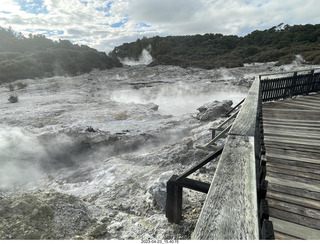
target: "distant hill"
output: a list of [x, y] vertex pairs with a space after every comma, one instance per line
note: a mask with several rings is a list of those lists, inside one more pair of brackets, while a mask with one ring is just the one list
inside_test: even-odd
[[154, 61], [149, 65], [177, 65], [183, 67], [199, 67], [208, 69], [222, 67], [236, 67], [243, 66], [244, 63], [261, 62], [278, 61], [278, 65], [290, 63], [295, 59], [295, 55], [299, 54], [308, 62], [315, 64], [320, 64], [320, 24], [314, 25], [309, 24], [305, 25], [296, 25], [292, 26], [280, 24], [269, 29], [261, 31], [257, 30], [243, 37], [239, 37], [234, 35], [210, 34], [187, 36], [173, 36], [161, 37], [157, 36], [150, 38], [137, 39], [136, 42], [122, 44], [109, 53], [109, 56], [121, 58], [129, 57], [138, 60], [143, 49], [149, 49]]
[[85, 45], [72, 44], [70, 41], [66, 40], [53, 41], [47, 38], [43, 35], [34, 35], [30, 34], [27, 38], [20, 33], [16, 34], [11, 28], [7, 29], [0, 27], [0, 84], [13, 81], [20, 79], [40, 77], [48, 77], [56, 75], [74, 75], [89, 72], [93, 69], [105, 69], [122, 66], [118, 59], [106, 55], [106, 53], [98, 51]]

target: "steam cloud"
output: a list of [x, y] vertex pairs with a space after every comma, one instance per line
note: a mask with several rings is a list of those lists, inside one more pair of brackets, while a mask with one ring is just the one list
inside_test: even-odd
[[119, 61], [123, 63], [123, 64], [132, 66], [137, 65], [146, 65], [150, 64], [153, 60], [153, 59], [150, 53], [151, 49], [151, 45], [148, 45], [150, 46], [146, 49], [143, 49], [138, 61], [130, 58], [126, 58], [122, 60]]
[[9, 187], [15, 184], [25, 183], [26, 182], [37, 178], [49, 171], [63, 167], [75, 165], [76, 161], [73, 157], [75, 151], [79, 146], [67, 136], [63, 135], [42, 142], [42, 140], [25, 132], [21, 129], [2, 125], [0, 129], [0, 189]]
[[231, 87], [226, 85], [210, 85], [206, 83], [199, 83], [187, 84], [180, 82], [182, 83], [177, 83], [168, 85], [164, 84], [162, 86], [146, 87], [138, 89], [124, 90], [120, 90], [113, 92], [111, 99], [117, 102], [144, 104], [153, 103], [159, 105], [159, 112], [164, 114], [179, 115], [190, 113], [195, 113], [200, 106], [207, 102], [216, 100], [221, 101], [231, 99], [235, 105], [242, 100], [246, 95], [246, 91], [241, 90], [235, 86]]

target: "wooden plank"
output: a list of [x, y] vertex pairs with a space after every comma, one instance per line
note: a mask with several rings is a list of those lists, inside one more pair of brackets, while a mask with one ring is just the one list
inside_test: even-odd
[[270, 221], [272, 221], [275, 230], [282, 233], [300, 238], [300, 239], [311, 240], [319, 240], [320, 238], [320, 231], [300, 225], [279, 219], [274, 217], [269, 217]]
[[301, 189], [311, 191], [320, 193], [320, 186], [318, 185], [313, 185], [308, 183], [295, 181], [296, 180], [289, 179], [279, 178], [273, 175], [269, 174], [269, 172], [268, 171], [266, 178], [266, 179], [268, 182], [289, 187]]
[[[299, 171], [287, 168], [286, 169], [279, 167], [274, 166], [276, 165], [270, 166], [268, 163], [267, 167], [267, 171], [268, 171], [280, 174], [287, 174], [293, 176], [301, 177], [303, 178], [307, 178], [311, 180], [312, 179], [320, 181], [320, 174], [315, 174], [315, 173]], [[320, 185], [320, 182], [319, 183]]]
[[272, 142], [287, 144], [293, 144], [309, 146], [320, 146], [320, 140], [314, 139], [300, 139], [300, 140], [292, 138], [286, 137], [282, 137], [268, 136], [264, 136], [264, 141], [267, 142], [269, 142], [267, 141], [274, 143]]
[[313, 100], [306, 101], [298, 99], [297, 99], [293, 99], [289, 101], [285, 101], [291, 104], [290, 105], [292, 104], [303, 105], [310, 107], [312, 109], [318, 105], [316, 104], [320, 101], [316, 100], [317, 101]]
[[308, 133], [292, 133], [294, 132], [284, 130], [280, 131], [277, 130], [277, 131], [274, 130], [264, 129], [264, 136], [273, 137], [289, 138], [298, 139], [309, 139], [307, 138], [314, 139], [319, 139], [320, 137], [320, 133], [318, 134], [312, 133], [306, 134]]
[[236, 135], [255, 136], [256, 124], [258, 113], [259, 91], [260, 83], [258, 78], [256, 78], [252, 85], [242, 106], [237, 116], [229, 133], [229, 134]]
[[269, 208], [277, 209], [280, 210], [285, 211], [303, 216], [310, 218], [312, 218], [318, 220], [320, 223], [320, 210], [319, 210], [308, 208], [303, 207], [303, 206], [290, 203], [277, 200], [270, 198], [267, 199]]
[[319, 116], [319, 111], [317, 110], [312, 110], [294, 109], [290, 109], [280, 108], [276, 109], [272, 108], [266, 108], [264, 105], [262, 109], [263, 111], [263, 117], [273, 117], [281, 119], [296, 119], [307, 118], [313, 120], [318, 120]]
[[288, 202], [294, 204], [303, 206], [308, 208], [320, 210], [320, 202], [312, 199], [308, 199], [301, 197], [291, 195], [283, 193], [279, 193], [274, 191], [268, 190], [267, 195], [267, 199], [271, 198], [274, 199], [281, 201]]
[[[282, 123], [289, 123], [293, 124], [298, 123], [305, 123], [316, 124], [320, 124], [320, 121], [313, 120], [311, 121], [312, 120], [294, 119], [296, 120], [290, 119], [286, 119], [272, 118], [264, 117], [263, 119], [264, 123], [266, 122], [270, 123], [271, 122], [277, 123], [275, 124]], [[319, 116], [320, 118], [320, 115]]]
[[308, 95], [306, 96], [302, 96], [298, 98], [300, 101], [311, 102], [320, 102], [320, 97], [319, 95], [315, 96], [312, 96]]
[[320, 230], [320, 223], [319, 219], [316, 219], [293, 213], [281, 210], [271, 207], [269, 207], [269, 215], [276, 218], [281, 219], [294, 223], [313, 229]]
[[264, 125], [264, 130], [267, 131], [271, 131], [269, 130], [276, 131], [280, 130], [285, 131], [289, 131], [293, 133], [307, 133], [305, 134], [315, 133], [315, 134], [319, 132], [319, 128], [309, 127], [302, 127], [298, 126], [294, 127], [285, 125], [274, 125], [270, 126], [268, 125]]
[[301, 240], [301, 238], [296, 237], [279, 232], [275, 231], [274, 230], [275, 240]]
[[268, 165], [271, 164], [283, 165], [283, 167], [298, 167], [302, 168], [302, 167], [306, 169], [307, 170], [309, 170], [307, 169], [315, 171], [319, 170], [319, 165], [305, 162], [294, 160], [278, 159], [280, 158], [267, 157], [267, 163]]
[[212, 240], [216, 239], [223, 240], [231, 239], [235, 240], [248, 239], [259, 239], [259, 234], [257, 210], [256, 168], [255, 163], [254, 137], [232, 136], [229, 135], [226, 141], [224, 149], [222, 153], [210, 188], [192, 237], [194, 239], [203, 239]]
[[268, 171], [268, 175], [271, 177], [276, 178], [280, 178], [282, 180], [286, 180], [293, 181], [297, 183], [303, 183], [311, 185], [311, 186], [320, 187], [320, 181], [312, 179], [310, 179], [302, 177], [295, 176], [288, 174], [279, 173], [273, 172], [270, 168]]
[[[268, 188], [268, 190], [279, 192], [304, 198], [314, 199], [312, 200], [320, 201], [320, 193], [318, 192], [312, 191], [309, 189], [304, 189], [283, 185], [283, 182], [280, 182], [280, 184], [277, 184], [273, 181], [269, 181]], [[291, 185], [293, 185], [292, 183], [291, 181]]]
[[313, 106], [308, 105], [293, 103], [288, 102], [284, 102], [280, 105], [283, 107], [286, 106], [294, 108], [312, 109], [313, 110], [319, 111], [320, 109], [320, 107], [315, 106], [317, 105]]
[[267, 145], [266, 143], [266, 147], [267, 151], [272, 151], [273, 153], [280, 154], [286, 154], [286, 155], [298, 158], [302, 157], [305, 158], [315, 159], [319, 159], [320, 154], [318, 146], [303, 145], [291, 144], [285, 144], [278, 142], [280, 143], [275, 143], [271, 145]]
[[[271, 160], [276, 162], [276, 160], [282, 160], [281, 163], [284, 163], [293, 164], [296, 162], [301, 162], [303, 165], [309, 164], [310, 165], [305, 167], [317, 168], [316, 169], [320, 166], [320, 161], [319, 159], [315, 159], [304, 157], [306, 158], [300, 157], [299, 158], [288, 155], [279, 154], [268, 152], [266, 153], [268, 161]], [[307, 163], [305, 164], [302, 163]]]
[[320, 167], [316, 168], [304, 167], [293, 165], [283, 164], [280, 162], [276, 162], [272, 160], [270, 161], [268, 160], [267, 164], [267, 168], [279, 168], [283, 170], [291, 171], [295, 171], [309, 173], [320, 175]]
[[290, 122], [286, 121], [272, 120], [269, 121], [265, 119], [263, 121], [264, 126], [265, 125], [270, 125], [268, 126], [277, 125], [284, 125], [294, 127], [294, 126], [305, 127], [311, 127], [320, 128], [320, 122], [318, 121], [311, 121], [311, 120], [303, 122], [297, 122], [297, 120], [291, 120]]

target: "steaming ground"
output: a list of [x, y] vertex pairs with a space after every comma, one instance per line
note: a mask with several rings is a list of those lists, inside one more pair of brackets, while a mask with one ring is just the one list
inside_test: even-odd
[[[179, 174], [208, 154], [208, 151], [197, 149], [196, 145], [208, 142], [211, 136], [209, 126], [222, 120], [219, 116], [215, 121], [201, 121], [196, 118], [197, 108], [206, 103], [216, 100], [233, 100], [234, 104], [244, 98], [256, 74], [274, 71], [297, 69], [295, 65], [275, 67], [274, 63], [247, 65], [243, 68], [208, 70], [167, 66], [148, 67], [141, 65], [94, 72], [76, 77], [57, 77], [42, 79], [19, 81], [27, 84], [27, 87], [10, 91], [6, 85], [0, 86], [1, 121], [0, 128], [0, 239], [189, 239], [206, 195], [184, 189], [183, 219], [180, 225], [168, 223], [164, 213], [165, 195], [165, 184], [172, 174]], [[211, 183], [217, 162], [211, 162], [205, 169], [194, 174], [193, 178]], [[19, 103], [10, 103], [7, 99], [15, 93], [19, 98]]]

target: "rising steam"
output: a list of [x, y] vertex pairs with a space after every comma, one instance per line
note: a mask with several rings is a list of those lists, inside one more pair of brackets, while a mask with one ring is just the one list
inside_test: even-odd
[[9, 187], [17, 184], [24, 183], [37, 178], [51, 170], [74, 165], [76, 162], [72, 155], [77, 147], [76, 143], [68, 137], [64, 135], [58, 136], [45, 141], [27, 133], [21, 129], [7, 126], [0, 125], [0, 189]]
[[143, 49], [141, 54], [138, 60], [135, 60], [131, 58], [125, 58], [122, 60], [120, 60], [123, 64], [132, 66], [137, 65], [146, 65], [150, 64], [153, 60], [153, 59], [150, 53], [151, 49], [151, 45], [149, 45], [147, 49]]

